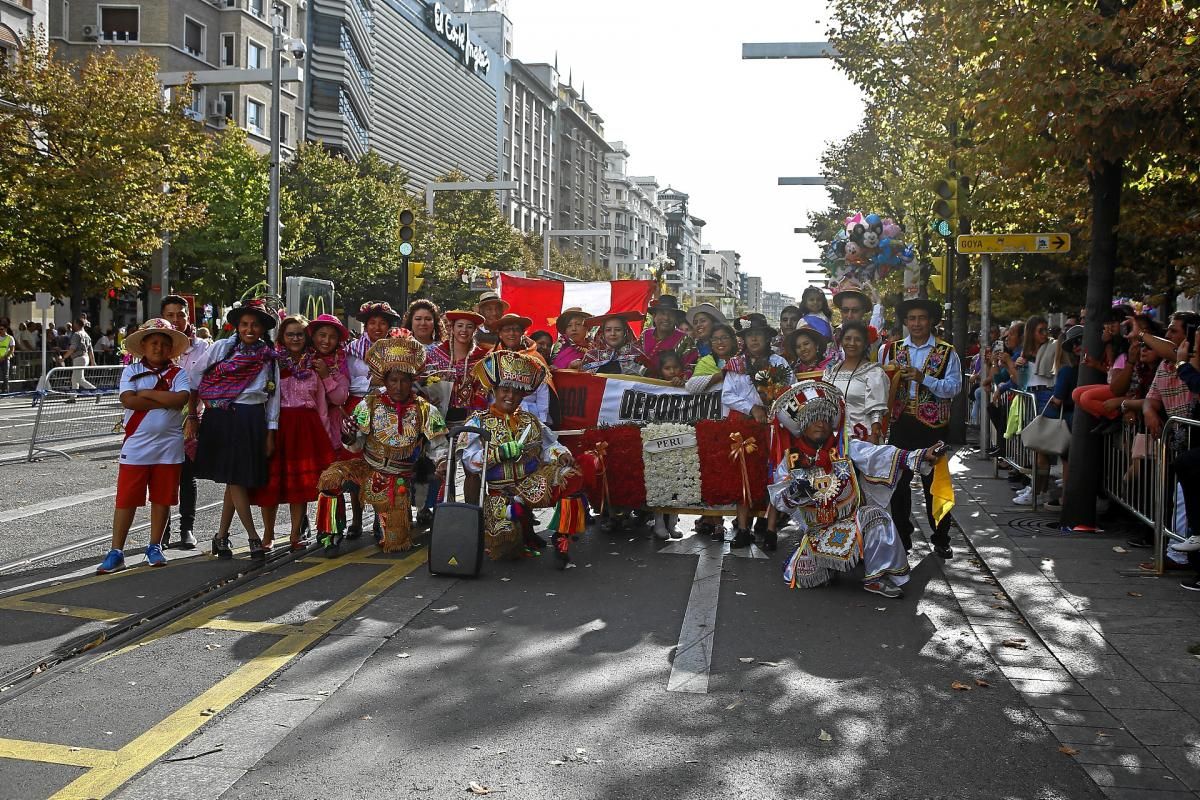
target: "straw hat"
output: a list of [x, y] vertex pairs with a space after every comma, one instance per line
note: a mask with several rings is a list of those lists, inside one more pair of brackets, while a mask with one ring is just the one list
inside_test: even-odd
[[555, 326], [559, 332], [565, 334], [566, 325], [574, 318], [588, 319], [590, 315], [579, 307], [571, 307], [561, 311], [555, 322]]
[[713, 318], [717, 323], [724, 324], [728, 324], [728, 320], [720, 310], [714, 305], [710, 303], [701, 303], [686, 310], [686, 318], [689, 324], [694, 326], [695, 316], [700, 313], [706, 314]]
[[152, 334], [162, 334], [170, 337], [172, 348], [169, 357], [173, 359], [187, 350], [190, 345], [190, 340], [186, 335], [176, 329], [167, 319], [154, 318], [145, 322], [134, 332], [126, 337], [124, 344], [126, 350], [133, 355], [140, 357], [144, 356], [142, 345], [145, 338]]
[[481, 294], [479, 299], [474, 308], [477, 312], [482, 313], [482, 307], [490, 303], [498, 303], [502, 305], [501, 314], [506, 314], [511, 307], [511, 304], [504, 300], [495, 291], [486, 291]]

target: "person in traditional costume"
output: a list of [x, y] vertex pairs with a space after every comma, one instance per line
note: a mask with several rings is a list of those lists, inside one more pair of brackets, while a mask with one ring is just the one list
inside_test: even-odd
[[[962, 372], [958, 355], [952, 345], [933, 336], [931, 328], [941, 320], [941, 305], [924, 298], [915, 298], [899, 303], [898, 314], [909, 334], [889, 349], [888, 360], [899, 368], [899, 383], [893, 404], [888, 443], [909, 450], [927, 447], [943, 438], [949, 423], [952, 401], [962, 388]], [[945, 560], [953, 557], [949, 536], [950, 514], [935, 518], [933, 496], [934, 475], [922, 473], [921, 477], [932, 534], [930, 540], [936, 555]], [[914, 528], [911, 516], [912, 497], [908, 482], [912, 476], [909, 471], [893, 493], [891, 505], [892, 516], [907, 549], [911, 547], [911, 539]]]
[[784, 565], [784, 579], [791, 587], [812, 588], [826, 584], [836, 572], [850, 571], [861, 560], [864, 564], [863, 589], [891, 599], [902, 596], [901, 586], [908, 581], [909, 567], [904, 545], [886, 508], [893, 488], [908, 489], [905, 477], [913, 471], [928, 472], [941, 457], [943, 446], [939, 441], [929, 447], [910, 451], [890, 446], [872, 444], [852, 438], [845, 426], [845, 404], [839, 389], [821, 381], [804, 380], [795, 384], [777, 400], [772, 409], [774, 432], [772, 459], [775, 466], [773, 481], [768, 489], [772, 504], [799, 526], [800, 542]]
[[410, 302], [400, 326], [410, 331], [411, 335], [419, 342], [428, 347], [444, 340], [447, 334], [440, 310], [433, 301], [423, 298]]
[[587, 337], [588, 329], [585, 322], [591, 316], [578, 307], [572, 307], [562, 311], [554, 322], [559, 335], [551, 350], [551, 365], [556, 369], [580, 369], [583, 363], [584, 354], [591, 346]]
[[824, 368], [822, 380], [835, 386], [842, 392], [846, 406], [847, 423], [854, 438], [876, 444], [884, 444], [884, 422], [889, 413], [890, 381], [883, 368], [868, 355], [869, 332], [865, 323], [856, 320], [843, 322], [841, 329], [841, 358], [836, 359]]
[[361, 453], [361, 457], [332, 463], [320, 476], [317, 524], [320, 541], [327, 556], [337, 556], [340, 546], [336, 509], [341, 487], [348, 482], [360, 487], [361, 502], [374, 506], [376, 514], [383, 519], [380, 547], [385, 553], [411, 550], [411, 499], [417, 462], [425, 453], [436, 462], [445, 458], [448, 443], [446, 423], [438, 409], [414, 391], [414, 383], [426, 360], [426, 348], [404, 331], [374, 343], [365, 355], [373, 387], [346, 422], [342, 440], [350, 452]]
[[483, 502], [485, 549], [491, 560], [501, 560], [540, 555], [540, 550], [546, 543], [533, 533], [532, 508], [551, 507], [558, 498], [558, 490], [572, 474], [573, 459], [569, 450], [560, 444], [553, 432], [520, 405], [524, 398], [542, 383], [548, 372], [541, 361], [523, 352], [494, 351], [483, 360], [481, 368], [487, 387], [495, 397], [489, 409], [473, 413], [465, 425], [484, 429], [491, 437], [485, 442], [477, 433], [469, 433], [461, 457], [464, 468], [478, 477], [486, 467], [487, 487]]
[[349, 398], [350, 390], [350, 380], [347, 356], [343, 347], [350, 341], [350, 332], [337, 317], [323, 313], [307, 325], [307, 332], [313, 347], [312, 367], [322, 382], [327, 403], [325, 426], [336, 460], [340, 457], [342, 427], [346, 417], [344, 407]]
[[[544, 357], [536, 346], [525, 336], [525, 332], [532, 323], [530, 318], [511, 313], [507, 313], [497, 321], [495, 326], [499, 339], [496, 349], [517, 352], [524, 352], [543, 361], [544, 366], [548, 367]], [[547, 372], [547, 379], [523, 400], [521, 408], [535, 415], [543, 423], [550, 424], [552, 382]]]
[[685, 367], [690, 375], [698, 362], [713, 351], [709, 340], [716, 326], [729, 324], [727, 319], [717, 307], [710, 303], [701, 303], [688, 309], [686, 313], [687, 322], [694, 345], [691, 350], [685, 353], [683, 359]]
[[[355, 317], [364, 327], [360, 337], [346, 346], [347, 364], [350, 380], [349, 396], [343, 408], [346, 417], [352, 416], [354, 410], [371, 389], [370, 369], [365, 360], [366, 351], [376, 342], [388, 337], [391, 331], [402, 323], [401, 315], [387, 302], [370, 301], [362, 304]], [[350, 487], [352, 520], [346, 529], [346, 537], [353, 539], [363, 535], [363, 508], [358, 487]], [[375, 526], [378, 532], [378, 520]]]
[[280, 404], [279, 425], [275, 438], [275, 446], [268, 465], [269, 481], [251, 492], [251, 503], [260, 507], [263, 521], [262, 550], [269, 551], [273, 544], [278, 506], [284, 503], [289, 505], [291, 525], [289, 544], [292, 551], [304, 548], [301, 541], [303, 523], [307, 515], [307, 503], [317, 501], [317, 480], [333, 460], [334, 452], [327, 433], [328, 403], [323, 379], [314, 367], [316, 358], [308, 339], [308, 319], [294, 314], [280, 322], [276, 355], [279, 377], [277, 389]]
[[800, 309], [803, 316], [818, 315], [822, 317], [831, 325], [833, 317], [832, 310], [824, 290], [816, 286], [808, 286], [802, 293]]
[[581, 370], [601, 374], [642, 376], [646, 371], [646, 360], [629, 323], [642, 317], [640, 313], [632, 311], [606, 314], [589, 318], [584, 324], [589, 330], [597, 327], [598, 331], [594, 344], [584, 354]]
[[681, 356], [693, 348], [693, 344], [690, 338], [679, 326], [686, 318], [685, 312], [679, 307], [677, 298], [671, 295], [663, 295], [647, 310], [654, 325], [644, 330], [641, 339], [641, 346], [649, 374], [653, 377], [661, 377], [659, 359], [661, 353], [672, 352]]
[[280, 304], [276, 297], [253, 298], [229, 311], [226, 321], [235, 329], [235, 335], [217, 342], [208, 349], [198, 393], [205, 406], [198, 435], [194, 470], [196, 477], [226, 484], [219, 530], [212, 543], [213, 556], [230, 560], [234, 555], [229, 542], [229, 532], [235, 511], [249, 538], [251, 556], [257, 558], [265, 556], [251, 510], [250, 491], [266, 484], [269, 478], [268, 463], [274, 449], [280, 409], [276, 360], [269, 333], [278, 324]]
[[476, 329], [474, 335], [476, 344], [489, 349], [495, 347], [499, 340], [497, 322], [510, 310], [510, 304], [493, 291], [487, 291], [482, 293], [474, 310], [482, 317], [482, 321]]

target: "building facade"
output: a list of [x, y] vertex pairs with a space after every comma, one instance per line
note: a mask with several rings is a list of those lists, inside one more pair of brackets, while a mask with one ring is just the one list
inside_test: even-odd
[[762, 278], [742, 273], [741, 278], [741, 301], [746, 313], [763, 313], [763, 301]]
[[666, 283], [671, 292], [690, 304], [704, 289], [704, 275], [701, 243], [704, 220], [691, 214], [689, 206], [689, 194], [669, 187], [658, 192], [658, 204], [664, 213], [667, 230], [667, 255], [675, 264], [666, 274]]
[[792, 296], [777, 292], [764, 292], [762, 295], [762, 312], [771, 324], [777, 325], [782, 311], [786, 307], [790, 305], [797, 305], [796, 299]]
[[612, 230], [613, 251], [609, 263], [610, 270], [614, 265], [622, 278], [652, 279], [658, 261], [664, 257], [667, 243], [665, 214], [657, 203], [658, 185], [653, 177], [632, 176], [628, 174], [629, 153], [623, 142], [612, 142], [606, 159], [604, 207]]
[[[555, 228], [562, 230], [600, 230], [608, 227], [604, 206], [606, 156], [611, 150], [604, 137], [603, 120], [586, 101], [583, 92], [574, 88], [569, 77], [567, 84], [560, 83], [557, 89], [556, 141], [558, 161], [556, 167], [557, 195], [554, 201], [556, 213]], [[555, 244], [563, 252], [574, 252], [589, 266], [602, 266], [610, 255], [606, 238], [597, 236], [556, 237]]]
[[556, 133], [559, 76], [556, 68], [548, 64], [528, 64], [515, 59], [507, 61], [504, 88], [502, 170], [502, 180], [517, 182], [519, 189], [502, 194], [502, 211], [512, 226], [523, 232], [543, 233], [553, 227], [555, 217]]
[[0, 63], [6, 63], [13, 59], [24, 46], [24, 41], [34, 35], [40, 26], [47, 26], [49, 17], [48, 12], [49, 0], [0, 0]]
[[[265, 153], [270, 145], [271, 97], [269, 82], [243, 83], [235, 76], [223, 81], [221, 71], [271, 69], [272, 15], [276, 9], [281, 17], [285, 38], [304, 38], [308, 20], [305, 0], [183, 0], [134, 0], [117, 4], [94, 0], [50, 3], [49, 32], [50, 44], [69, 59], [82, 61], [98, 47], [110, 47], [120, 52], [142, 52], [159, 59], [159, 77], [166, 86], [178, 86], [189, 76], [194, 76], [190, 115], [214, 131], [233, 123], [245, 129], [251, 144]], [[304, 110], [303, 83], [284, 83], [282, 87], [280, 141], [287, 157], [302, 137]], [[294, 65], [291, 53], [284, 55], [283, 66]]]

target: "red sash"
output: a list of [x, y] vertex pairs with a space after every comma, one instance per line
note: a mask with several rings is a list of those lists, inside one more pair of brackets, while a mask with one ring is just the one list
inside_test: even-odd
[[[138, 428], [150, 410], [135, 410], [124, 427], [124, 438], [123, 443], [136, 433]], [[156, 384], [153, 388], [154, 391], [165, 391], [169, 390], [174, 378], [181, 370], [179, 366], [173, 365], [159, 375]]]

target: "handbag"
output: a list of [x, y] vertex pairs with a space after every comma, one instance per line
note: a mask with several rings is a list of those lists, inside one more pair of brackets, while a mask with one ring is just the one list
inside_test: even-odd
[[1020, 432], [1022, 444], [1027, 448], [1038, 452], [1062, 456], [1068, 451], [1071, 435], [1065, 419], [1061, 418], [1048, 418], [1042, 413], [1029, 422]]

